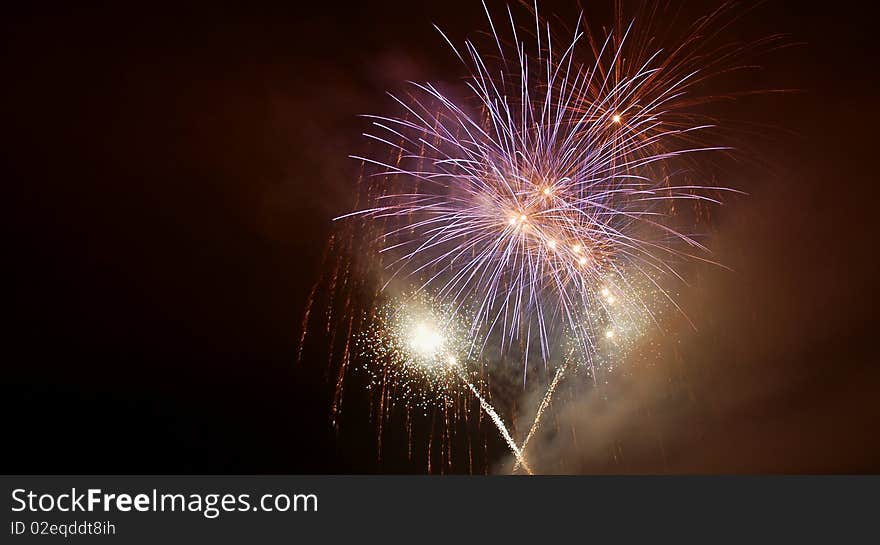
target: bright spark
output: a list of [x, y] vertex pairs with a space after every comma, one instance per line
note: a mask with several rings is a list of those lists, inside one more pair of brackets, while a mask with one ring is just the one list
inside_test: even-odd
[[435, 329], [432, 325], [424, 323], [419, 323], [411, 334], [410, 341], [410, 347], [421, 356], [428, 357], [434, 357], [444, 344], [444, 338], [442, 334]]

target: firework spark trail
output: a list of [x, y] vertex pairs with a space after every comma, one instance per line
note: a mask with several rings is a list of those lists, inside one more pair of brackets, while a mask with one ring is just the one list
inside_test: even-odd
[[488, 414], [513, 453], [516, 457], [519, 464], [531, 475], [533, 474], [532, 470], [522, 456], [522, 451], [517, 445], [511, 436], [503, 421], [491, 405], [480, 393], [477, 389], [467, 378], [462, 371], [458, 373], [461, 378], [478, 400], [483, 411]]
[[525, 452], [529, 442], [538, 428], [543, 414], [550, 403], [555, 390], [558, 383], [567, 368], [563, 365], [558, 368], [551, 383], [540, 404], [535, 416], [534, 421], [525, 439], [520, 447], [520, 454], [517, 458], [512, 471], [516, 472], [525, 460]]

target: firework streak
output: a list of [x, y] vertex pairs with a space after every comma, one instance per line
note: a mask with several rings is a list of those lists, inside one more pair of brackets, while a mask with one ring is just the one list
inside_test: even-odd
[[[551, 383], [542, 399], [540, 404], [536, 412], [532, 426], [522, 444], [519, 448], [520, 452], [513, 467], [514, 474], [525, 461], [524, 454], [529, 442], [538, 428], [544, 412], [549, 405], [556, 388], [560, 379], [563, 375], [565, 371], [565, 365], [558, 368]], [[529, 473], [532, 472], [526, 468]]]
[[517, 467], [522, 466], [529, 474], [533, 473], [523, 457], [522, 449], [517, 446], [503, 422], [501, 418], [494, 409], [484, 398], [472, 383], [471, 384], [462, 373], [461, 377], [471, 391], [478, 400], [482, 409], [489, 415], [498, 430], [509, 447], [516, 457]]

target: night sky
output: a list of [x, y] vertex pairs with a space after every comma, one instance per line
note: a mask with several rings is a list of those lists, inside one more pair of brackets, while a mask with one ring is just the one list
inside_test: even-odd
[[[450, 80], [462, 74], [431, 22], [460, 37], [486, 26], [479, 1], [420, 3], [385, 0], [368, 3], [251, 2], [237, 10], [206, 4], [198, 7], [36, 5], [3, 16], [4, 169], [7, 294], [3, 365], [4, 473], [278, 473], [423, 472], [425, 459], [406, 460], [404, 442], [391, 440], [381, 461], [377, 459], [375, 424], [356, 409], [367, 402], [354, 392], [344, 425], [337, 431], [328, 422], [333, 380], [327, 380], [325, 360], [294, 363], [305, 297], [318, 275], [332, 217], [350, 210], [359, 164], [346, 155], [364, 151], [362, 114], [389, 111], [387, 95], [405, 80]], [[733, 200], [718, 216], [713, 235], [720, 260], [735, 270], [703, 269], [681, 298], [700, 331], [683, 335], [680, 363], [659, 367], [645, 384], [677, 379], [680, 398], [669, 411], [637, 384], [619, 391], [655, 409], [627, 411], [603, 432], [621, 446], [621, 459], [611, 462], [593, 452], [570, 453], [566, 472], [877, 472], [880, 468], [880, 375], [876, 344], [877, 107], [876, 40], [866, 5], [775, 1], [759, 7], [738, 22], [733, 36], [747, 38], [784, 32], [795, 47], [765, 55], [752, 84], [800, 91], [746, 99], [736, 110], [769, 127], [756, 151], [761, 168], [747, 162], [730, 177], [751, 195]], [[565, 17], [577, 13], [573, 2], [542, 2], [539, 8]], [[645, 430], [663, 431], [663, 449], [639, 440]], [[504, 459], [504, 447], [491, 437], [490, 461]], [[686, 13], [704, 14], [714, 3], [687, 3]]]

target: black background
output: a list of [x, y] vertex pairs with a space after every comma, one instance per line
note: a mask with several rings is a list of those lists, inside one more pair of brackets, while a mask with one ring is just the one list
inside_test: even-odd
[[[329, 390], [321, 365], [294, 367], [299, 321], [334, 215], [346, 210], [358, 164], [345, 156], [362, 149], [360, 113], [383, 111], [389, 103], [382, 93], [408, 78], [456, 77], [458, 68], [430, 22], [460, 34], [486, 26], [478, 2], [415, 3], [386, 0], [373, 3], [248, 3], [247, 7], [41, 4], [3, 14], [4, 230], [12, 238], [4, 247], [6, 328], [3, 356], [4, 473], [248, 472], [267, 473], [422, 471], [421, 465], [377, 463], [373, 426], [365, 417], [336, 436], [329, 424]], [[781, 174], [771, 183], [764, 179], [743, 206], [744, 227], [735, 234], [746, 268], [743, 292], [723, 293], [717, 313], [735, 325], [787, 339], [789, 359], [758, 360], [741, 372], [782, 376], [788, 387], [757, 402], [735, 431], [730, 459], [701, 464], [712, 452], [695, 451], [679, 471], [767, 471], [872, 472], [880, 469], [875, 328], [876, 170], [876, 49], [868, 6], [771, 2], [741, 21], [745, 34], [786, 33], [803, 45], [768, 60], [769, 79], [804, 91], [756, 105], [756, 112], [793, 133], [768, 150]], [[767, 448], [767, 421], [782, 430]], [[541, 8], [563, 14], [575, 11], [568, 3]], [[686, 8], [698, 15], [710, 4], [700, 2]]]

